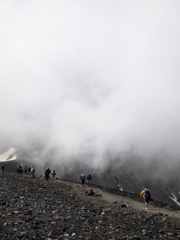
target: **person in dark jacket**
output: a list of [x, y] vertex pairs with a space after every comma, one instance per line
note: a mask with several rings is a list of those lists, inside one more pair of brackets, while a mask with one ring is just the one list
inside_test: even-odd
[[92, 175], [90, 174], [87, 174], [86, 176], [88, 186], [89, 185], [92, 178]]
[[2, 165], [1, 168], [3, 175], [5, 170], [5, 165]]
[[55, 179], [56, 173], [56, 171], [54, 169], [52, 173], [51, 173], [53, 177], [53, 179]]
[[48, 181], [50, 177], [49, 175], [51, 172], [52, 171], [48, 168], [46, 168], [45, 173], [44, 171], [46, 181]]

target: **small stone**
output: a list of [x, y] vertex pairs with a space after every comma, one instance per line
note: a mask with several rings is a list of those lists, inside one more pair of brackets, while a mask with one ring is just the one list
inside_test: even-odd
[[67, 237], [70, 235], [67, 233], [65, 233], [64, 236]]
[[18, 211], [14, 211], [14, 214], [20, 214], [22, 212]]
[[20, 232], [18, 236], [21, 237], [25, 236], [26, 234], [26, 232]]

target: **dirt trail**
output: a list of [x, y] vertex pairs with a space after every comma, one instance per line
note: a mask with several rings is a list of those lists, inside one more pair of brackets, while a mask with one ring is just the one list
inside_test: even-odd
[[[76, 194], [80, 197], [94, 202], [95, 204], [100, 202], [101, 201], [107, 204], [112, 205], [116, 205], [114, 204], [120, 205], [124, 204], [128, 206], [129, 207], [141, 212], [144, 211], [145, 211], [145, 205], [143, 201], [142, 202], [142, 203], [126, 197], [109, 193], [106, 192], [100, 189], [93, 186], [94, 187], [89, 187], [86, 185], [82, 186], [81, 184], [69, 182], [59, 180], [57, 181], [61, 181], [62, 184], [65, 184], [71, 188], [71, 192], [72, 194]], [[151, 214], [153, 213], [154, 214], [162, 213], [163, 215], [167, 215], [170, 217], [180, 218], [180, 211], [172, 211], [162, 208], [154, 207], [152, 202], [152, 204], [150, 204], [148, 209], [147, 212]], [[97, 194], [101, 195], [101, 197], [89, 196], [88, 197], [84, 195], [85, 192], [90, 190], [91, 189]]]

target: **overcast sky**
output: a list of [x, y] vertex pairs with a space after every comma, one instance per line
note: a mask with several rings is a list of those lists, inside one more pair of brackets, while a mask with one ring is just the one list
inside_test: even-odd
[[0, 0], [0, 131], [1, 151], [6, 147], [12, 147], [19, 148], [23, 147], [34, 148], [39, 144], [45, 153], [50, 149], [55, 148], [66, 156], [76, 156], [81, 153], [94, 152], [97, 161], [102, 161], [104, 152], [109, 151], [116, 154], [132, 150], [144, 158], [150, 158], [160, 154], [166, 159], [177, 161], [180, 155], [180, 38], [180, 1], [153, 0], [149, 1], [137, 0], [75, 0], [35, 0], [16, 0], [12, 1]]

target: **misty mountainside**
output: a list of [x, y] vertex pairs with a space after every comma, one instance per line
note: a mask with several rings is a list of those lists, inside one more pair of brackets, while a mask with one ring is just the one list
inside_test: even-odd
[[152, 191], [153, 199], [159, 201], [166, 203], [171, 206], [180, 206], [180, 167], [176, 166], [171, 166], [170, 162], [163, 163], [162, 161], [154, 161], [149, 163], [141, 161], [137, 159], [130, 159], [126, 161], [121, 162], [120, 159], [113, 160], [106, 162], [106, 165], [97, 167], [91, 166], [91, 162], [83, 159], [81, 160], [75, 160], [61, 163], [61, 161], [46, 160], [40, 161], [35, 161], [30, 158], [30, 156], [21, 153], [18, 157], [18, 152], [16, 152], [17, 156], [17, 159], [12, 161], [5, 161], [6, 171], [12, 172], [16, 172], [16, 166], [19, 164], [25, 165], [32, 166], [36, 168], [36, 175], [40, 175], [43, 176], [45, 168], [49, 167], [51, 170], [56, 170], [57, 174], [57, 178], [70, 181], [79, 182], [81, 173], [87, 174], [90, 173], [92, 174], [92, 184], [98, 185], [109, 188], [114, 189], [120, 193], [125, 192], [137, 195], [137, 200], [139, 197], [139, 195], [143, 188], [147, 186]]
[[120, 166], [114, 162], [105, 167], [107, 168], [101, 169], [95, 169], [85, 166], [81, 163], [77, 163], [72, 166], [68, 163], [66, 166], [62, 166], [61, 173], [61, 177], [68, 180], [77, 181], [80, 174], [82, 171], [85, 175], [90, 172], [93, 176], [92, 183], [98, 185], [104, 186], [110, 188], [117, 189], [121, 192], [128, 192], [133, 194], [137, 194], [138, 199], [141, 191], [147, 186], [152, 191], [153, 199], [164, 202], [170, 205], [179, 206], [180, 208], [180, 176], [179, 174], [180, 168], [172, 169], [158, 175], [159, 170], [158, 169], [162, 166], [155, 165], [154, 164], [148, 166], [136, 163], [129, 162], [125, 163]]

